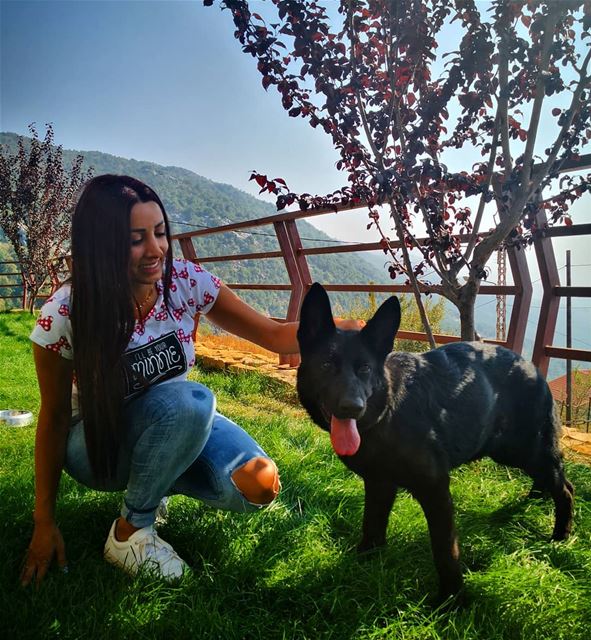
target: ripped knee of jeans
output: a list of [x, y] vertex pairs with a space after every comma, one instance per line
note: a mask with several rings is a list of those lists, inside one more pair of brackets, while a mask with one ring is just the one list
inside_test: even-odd
[[248, 502], [258, 505], [269, 505], [277, 496], [281, 487], [277, 467], [271, 459], [259, 456], [251, 459], [233, 471], [231, 478], [234, 484]]

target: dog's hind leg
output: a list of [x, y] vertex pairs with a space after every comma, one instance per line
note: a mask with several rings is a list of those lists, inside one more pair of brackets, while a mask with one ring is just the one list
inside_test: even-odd
[[412, 489], [413, 496], [419, 501], [427, 520], [430, 536], [433, 556], [439, 577], [441, 600], [453, 595], [461, 590], [463, 582], [459, 557], [459, 548], [453, 514], [453, 504], [449, 488], [449, 477], [444, 477], [431, 484]]
[[550, 494], [554, 502], [555, 508], [555, 524], [551, 540], [565, 540], [571, 532], [573, 515], [574, 491], [573, 485], [566, 479], [562, 462], [558, 453], [553, 451], [546, 454], [538, 466], [536, 471], [530, 473], [534, 481], [532, 489], [536, 489]]
[[543, 487], [539, 483], [537, 480], [534, 480], [528, 495], [528, 498], [534, 499], [543, 497], [545, 492]]
[[379, 480], [364, 478], [365, 492], [365, 500], [363, 520], [363, 532], [362, 539], [357, 548], [358, 552], [362, 553], [386, 545], [386, 531], [390, 512], [397, 494], [397, 486], [392, 483]]
[[564, 477], [564, 473], [562, 473], [562, 482], [558, 483], [555, 489], [551, 489], [551, 494], [555, 504], [556, 515], [554, 528], [552, 536], [552, 540], [563, 540], [569, 537], [572, 527], [574, 496], [574, 489], [572, 484]]

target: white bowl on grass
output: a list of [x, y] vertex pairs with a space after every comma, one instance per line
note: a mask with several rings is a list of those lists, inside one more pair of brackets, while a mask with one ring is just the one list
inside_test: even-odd
[[19, 410], [2, 410], [0, 413], [0, 424], [5, 424], [9, 426], [27, 426], [31, 424], [33, 420], [33, 416], [31, 412]]

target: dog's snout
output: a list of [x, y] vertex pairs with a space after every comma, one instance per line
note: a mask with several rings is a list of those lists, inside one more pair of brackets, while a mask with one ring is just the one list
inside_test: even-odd
[[365, 402], [361, 397], [357, 396], [342, 398], [338, 405], [339, 415], [336, 417], [347, 418], [359, 418], [363, 413], [365, 409]]

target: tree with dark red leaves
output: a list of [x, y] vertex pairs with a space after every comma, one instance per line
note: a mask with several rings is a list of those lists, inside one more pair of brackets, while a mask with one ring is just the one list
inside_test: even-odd
[[[220, 0], [219, 5], [230, 12], [243, 51], [256, 59], [264, 89], [275, 87], [289, 116], [303, 118], [330, 136], [340, 157], [336, 167], [347, 174], [347, 185], [326, 196], [292, 193], [284, 180], [253, 173], [262, 191], [276, 194], [278, 210], [295, 203], [302, 209], [368, 204], [370, 225], [380, 232], [385, 253], [390, 253], [390, 276], [406, 275], [419, 303], [421, 286], [447, 297], [460, 311], [462, 339], [474, 339], [474, 303], [491, 254], [504, 245], [527, 246], [540, 224], [540, 206], [548, 213], [550, 222], [570, 223], [569, 206], [591, 188], [591, 176], [563, 170], [576, 165], [591, 137], [591, 82], [590, 63], [591, 0], [493, 0], [488, 4], [469, 0], [344, 0], [332, 3], [309, 0], [274, 0], [264, 3], [241, 0]], [[384, 210], [390, 218], [402, 248], [394, 251], [384, 229]], [[425, 271], [435, 272], [438, 282], [425, 282]], [[338, 17], [327, 14], [330, 7], [338, 6]], [[545, 201], [542, 190], [553, 193]]]
[[49, 262], [63, 253], [70, 238], [71, 222], [71, 210], [79, 188], [90, 177], [91, 173], [82, 171], [83, 156], [77, 156], [69, 170], [63, 166], [62, 147], [53, 145], [54, 133], [51, 125], [47, 125], [44, 140], [40, 140], [34, 125], [30, 125], [31, 141], [26, 145], [23, 139], [19, 139], [17, 151], [12, 154], [0, 146], [0, 227], [12, 245], [19, 264], [25, 290], [25, 307], [32, 311], [39, 292], [49, 277]]

